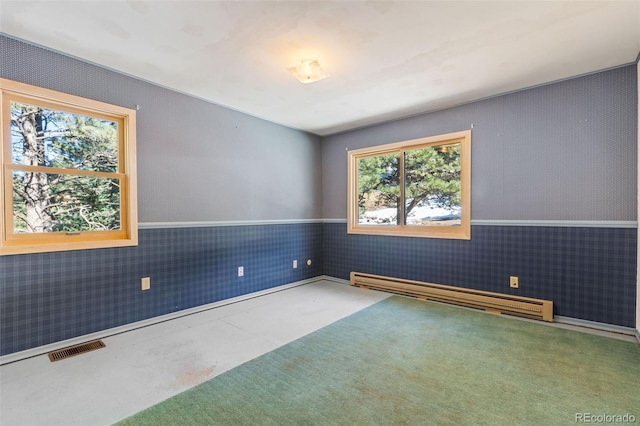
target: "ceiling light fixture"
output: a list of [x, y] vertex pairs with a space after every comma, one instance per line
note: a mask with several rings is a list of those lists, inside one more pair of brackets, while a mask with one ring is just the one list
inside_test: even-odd
[[293, 75], [302, 83], [310, 83], [318, 81], [329, 77], [329, 74], [324, 71], [320, 65], [317, 60], [308, 59], [306, 60], [302, 60], [300, 66], [290, 67], [286, 69]]

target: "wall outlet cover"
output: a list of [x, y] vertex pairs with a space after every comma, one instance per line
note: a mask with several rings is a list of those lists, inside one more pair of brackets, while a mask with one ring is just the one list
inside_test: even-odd
[[141, 279], [141, 290], [149, 290], [150, 288], [150, 277], [145, 277]]
[[519, 288], [519, 280], [517, 276], [510, 276], [510, 287], [513, 288]]

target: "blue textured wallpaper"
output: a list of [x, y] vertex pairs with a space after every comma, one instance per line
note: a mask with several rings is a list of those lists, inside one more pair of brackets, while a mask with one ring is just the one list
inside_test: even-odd
[[455, 107], [326, 137], [323, 141], [323, 219], [343, 219], [347, 217], [347, 151], [360, 148], [465, 130], [472, 128], [472, 172], [471, 220], [542, 220], [635, 221], [637, 216], [637, 86], [636, 65], [630, 65], [499, 96]]
[[[348, 280], [351, 270], [553, 300], [556, 315], [632, 327], [635, 320], [636, 229], [616, 228], [473, 226], [471, 241], [355, 235], [348, 235], [344, 223], [292, 224], [196, 228], [141, 229], [139, 247], [77, 251], [0, 257], [0, 354], [7, 354], [205, 304], [325, 274]], [[151, 291], [140, 291], [140, 278], [151, 276]], [[516, 290], [508, 287], [509, 275], [520, 276], [520, 288]], [[237, 277], [237, 266], [245, 266], [245, 277]], [[299, 268], [295, 270], [290, 266], [293, 259], [299, 259]], [[309, 258], [314, 259], [311, 268], [303, 262]]]
[[[154, 229], [140, 230], [138, 247], [89, 250], [0, 257], [0, 355], [7, 354], [205, 304], [322, 275], [322, 223], [259, 225], [221, 227]], [[151, 277], [151, 290], [140, 290], [140, 278]], [[244, 277], [237, 277], [237, 266], [244, 266]], [[292, 259], [298, 259], [298, 269], [292, 269]], [[308, 258], [314, 260], [311, 266], [305, 265]]]
[[[139, 210], [141, 222], [170, 222], [284, 219], [344, 218], [346, 210], [346, 150], [464, 129], [473, 125], [473, 219], [636, 221], [637, 132], [636, 66], [628, 66], [329, 137], [323, 139], [269, 123], [50, 51], [0, 35], [0, 76], [119, 105], [138, 105], [138, 148]], [[556, 315], [632, 327], [635, 323], [637, 229], [607, 228], [473, 226], [471, 241], [348, 235], [342, 222], [140, 230], [138, 247], [37, 254], [0, 257], [0, 356], [189, 308], [325, 274], [347, 280], [352, 270], [554, 300]], [[201, 122], [205, 110], [206, 122], [216, 124], [203, 145], [202, 132], [184, 134], [189, 119]], [[507, 286], [510, 274], [520, 276], [520, 289], [514, 291]], [[296, 153], [279, 170], [273, 171], [274, 161], [281, 162], [283, 153]], [[140, 278], [151, 276], [151, 291], [140, 291]], [[229, 161], [247, 153], [256, 156], [245, 162]], [[174, 164], [182, 173], [166, 174], [166, 164]], [[245, 277], [237, 278], [237, 266], [245, 267]], [[299, 259], [299, 269], [292, 269], [291, 260]], [[306, 258], [314, 259], [311, 268], [305, 265]], [[213, 188], [216, 196], [204, 196]]]
[[[346, 231], [346, 223], [325, 223], [324, 228], [324, 274], [349, 280], [349, 272], [355, 271], [483, 290], [553, 300], [555, 314], [575, 318], [635, 328], [637, 229], [622, 228], [541, 227], [533, 226], [472, 226], [472, 240], [452, 240], [361, 235], [349, 235]], [[510, 275], [519, 276], [520, 289], [509, 288]]]

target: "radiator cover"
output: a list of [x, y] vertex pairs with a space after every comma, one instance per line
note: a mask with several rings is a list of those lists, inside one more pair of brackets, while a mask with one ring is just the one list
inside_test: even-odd
[[509, 314], [553, 322], [553, 301], [537, 299], [458, 287], [369, 274], [351, 271], [350, 278], [351, 285], [374, 289], [426, 299], [486, 310], [488, 312]]

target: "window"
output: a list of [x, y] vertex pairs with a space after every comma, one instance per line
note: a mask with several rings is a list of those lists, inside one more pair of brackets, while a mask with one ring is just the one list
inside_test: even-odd
[[135, 111], [128, 109], [7, 80], [0, 78], [0, 138], [1, 188], [0, 255], [137, 245], [137, 221], [135, 147]]
[[460, 132], [349, 151], [348, 156], [348, 233], [460, 239], [470, 239], [470, 197], [471, 131]]

